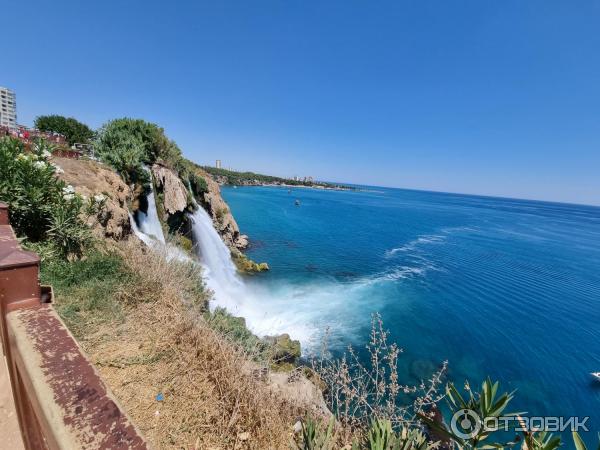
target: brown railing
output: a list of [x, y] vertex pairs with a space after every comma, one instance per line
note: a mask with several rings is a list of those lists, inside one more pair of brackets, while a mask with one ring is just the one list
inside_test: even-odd
[[124, 412], [53, 308], [51, 289], [45, 289], [39, 285], [39, 257], [34, 253], [22, 250], [10, 226], [7, 206], [0, 202], [0, 328], [3, 348], [7, 363], [18, 418], [25, 449], [144, 449], [148, 447], [146, 442], [129, 418]]

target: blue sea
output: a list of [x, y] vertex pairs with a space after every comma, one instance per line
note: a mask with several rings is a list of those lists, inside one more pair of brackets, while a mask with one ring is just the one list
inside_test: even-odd
[[266, 318], [279, 317], [278, 327], [302, 341], [304, 354], [315, 351], [327, 329], [334, 350], [341, 353], [348, 344], [362, 348], [367, 341], [372, 313], [380, 314], [393, 339], [404, 349], [400, 371], [405, 382], [425, 378], [445, 360], [449, 362], [448, 378], [461, 386], [466, 379], [477, 384], [487, 376], [500, 381], [505, 390], [517, 389], [513, 410], [526, 411], [531, 415], [589, 416], [589, 430], [600, 431], [600, 383], [593, 381], [589, 372], [600, 371], [600, 207], [371, 187], [360, 191], [325, 191], [302, 188], [253, 187], [225, 188], [221, 190], [243, 232], [249, 235], [252, 245], [247, 255], [258, 262], [267, 261], [272, 270], [249, 281], [267, 292], [262, 300]]

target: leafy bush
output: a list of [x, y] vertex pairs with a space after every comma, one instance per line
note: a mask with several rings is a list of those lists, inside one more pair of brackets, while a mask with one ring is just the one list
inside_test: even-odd
[[167, 138], [163, 129], [152, 123], [139, 119], [122, 118], [113, 120], [105, 124], [99, 131], [96, 146], [97, 153], [104, 161], [116, 169], [127, 182], [146, 184], [148, 180], [144, 178], [146, 174], [141, 165], [161, 162], [170, 167], [174, 167], [180, 164], [182, 158], [180, 150], [175, 143]]
[[241, 347], [250, 355], [259, 359], [265, 358], [269, 345], [251, 332], [246, 326], [245, 318], [240, 317], [236, 317], [227, 312], [224, 308], [219, 307], [212, 311], [206, 311], [204, 317], [207, 323], [215, 330], [226, 336]]
[[34, 146], [32, 152], [27, 152], [20, 141], [10, 138], [1, 138], [0, 143], [0, 200], [8, 204], [11, 224], [19, 237], [24, 237], [33, 243], [48, 239], [62, 255], [81, 255], [83, 249], [91, 243], [91, 234], [81, 215], [83, 202], [81, 197], [74, 193], [73, 188], [57, 178], [56, 174], [59, 169], [48, 161], [51, 148], [43, 141], [38, 141]]
[[58, 115], [48, 115], [44, 116], [38, 116], [34, 122], [34, 127], [42, 131], [55, 132], [64, 135], [68, 143], [72, 145], [75, 143], [87, 143], [92, 140], [95, 134], [87, 125], [80, 122], [73, 118], [68, 118]]
[[206, 180], [202, 177], [192, 172], [188, 176], [189, 181], [191, 189], [193, 193], [196, 198], [203, 198], [203, 194], [208, 192], [208, 186]]

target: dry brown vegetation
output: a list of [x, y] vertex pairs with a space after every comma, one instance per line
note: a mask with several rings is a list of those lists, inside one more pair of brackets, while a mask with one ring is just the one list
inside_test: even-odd
[[372, 317], [371, 332], [365, 348], [369, 358], [361, 358], [353, 347], [349, 346], [346, 353], [338, 358], [328, 358], [327, 345], [324, 341], [321, 356], [312, 360], [313, 371], [318, 374], [323, 390], [328, 393], [328, 406], [336, 415], [336, 439], [343, 443], [355, 441], [361, 442], [369, 432], [373, 420], [387, 420], [394, 429], [410, 429], [421, 425], [418, 415], [435, 414], [436, 406], [443, 398], [443, 381], [447, 368], [447, 361], [443, 362], [438, 370], [432, 373], [429, 378], [418, 383], [405, 382], [399, 378], [398, 365], [399, 359], [403, 351], [397, 344], [388, 341], [389, 333], [384, 327], [380, 315], [375, 313]]
[[[125, 264], [139, 276], [136, 282], [123, 287], [118, 296], [128, 304], [123, 322], [105, 324], [83, 339], [82, 344], [121, 403], [153, 446], [160, 448], [239, 448], [276, 449], [289, 447], [291, 429], [297, 416], [306, 408], [281, 395], [274, 385], [257, 376], [257, 367], [249, 361], [248, 355], [218, 332], [209, 327], [199, 314], [195, 304], [202, 292], [198, 285], [199, 276], [189, 264], [167, 261], [162, 255], [142, 250], [137, 243], [128, 243], [122, 247]], [[162, 401], [156, 400], [159, 393], [165, 397]]]

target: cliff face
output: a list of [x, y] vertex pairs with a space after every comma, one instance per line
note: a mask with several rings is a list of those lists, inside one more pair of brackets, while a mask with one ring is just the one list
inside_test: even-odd
[[164, 209], [169, 214], [184, 211], [188, 203], [188, 190], [177, 174], [170, 169], [155, 163], [152, 167], [153, 174], [159, 188], [162, 190], [164, 198]]
[[213, 220], [215, 227], [228, 247], [232, 250], [242, 250], [248, 246], [248, 236], [240, 234], [238, 225], [230, 211], [228, 206], [221, 196], [219, 184], [213, 180], [211, 176], [202, 169], [197, 169], [197, 174], [205, 179], [209, 191], [204, 194], [204, 204], [209, 214]]
[[118, 240], [126, 238], [131, 232], [127, 204], [131, 197], [131, 190], [124, 181], [110, 168], [94, 161], [54, 157], [52, 161], [64, 171], [58, 176], [67, 183], [73, 186], [76, 192], [89, 199], [99, 194], [106, 198], [105, 207], [95, 216], [90, 217], [88, 221], [93, 230], [98, 236]]

